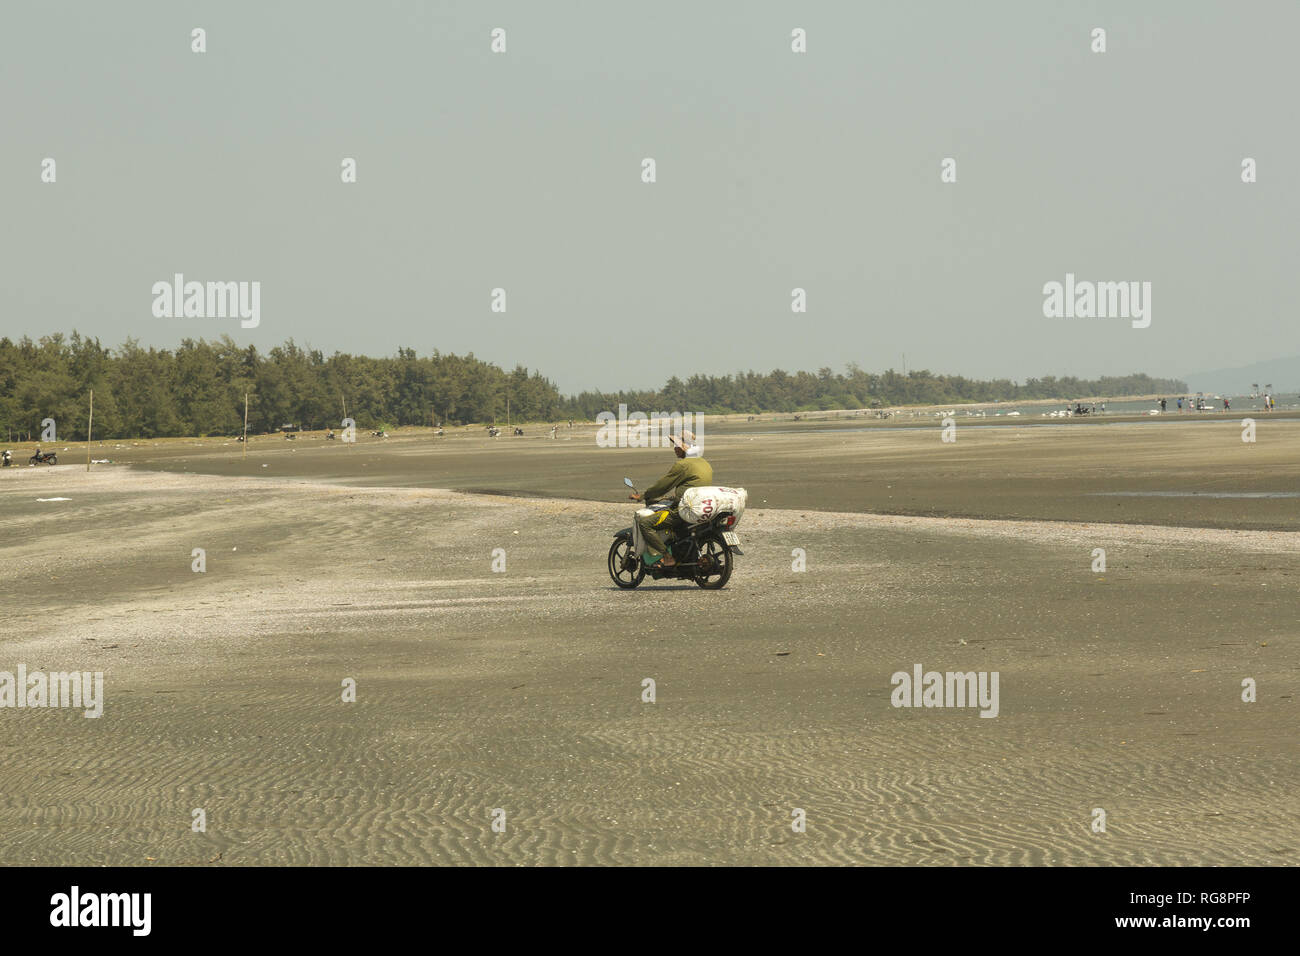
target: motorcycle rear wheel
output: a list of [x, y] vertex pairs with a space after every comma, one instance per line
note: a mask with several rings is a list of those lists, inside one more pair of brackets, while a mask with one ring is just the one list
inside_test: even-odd
[[611, 578], [618, 587], [628, 589], [637, 587], [646, 575], [641, 561], [634, 551], [631, 539], [624, 537], [615, 539], [610, 549], [608, 559], [608, 567]]
[[695, 583], [703, 589], [721, 589], [727, 584], [733, 568], [733, 560], [730, 550], [720, 536], [710, 535], [700, 541], [696, 570], [694, 574]]

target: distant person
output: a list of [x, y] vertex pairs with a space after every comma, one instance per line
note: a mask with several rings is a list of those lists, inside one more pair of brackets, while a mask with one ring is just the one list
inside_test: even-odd
[[1230, 411], [1230, 405], [1229, 400], [1226, 396], [1223, 400], [1224, 411]]
[[1166, 399], [1162, 397], [1160, 400], [1161, 411], [1164, 412], [1167, 410], [1167, 403]]
[[1183, 411], [1183, 398], [1179, 397], [1177, 400], [1177, 407], [1180, 412]]

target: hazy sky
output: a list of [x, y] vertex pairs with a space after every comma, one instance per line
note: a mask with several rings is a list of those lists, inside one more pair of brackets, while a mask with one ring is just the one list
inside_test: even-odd
[[[129, 336], [160, 347], [223, 333], [265, 349], [290, 337], [321, 350], [390, 355], [400, 344], [541, 369], [564, 389], [656, 387], [672, 374], [860, 365], [875, 372], [899, 364], [979, 377], [1193, 372], [1300, 353], [1295, 306], [1300, 131], [1297, 127], [1299, 3], [646, 2], [5, 2], [0, 18], [0, 335], [81, 331], [114, 346]], [[1084, 280], [1152, 282], [1152, 325], [1139, 330], [1123, 319], [1044, 319], [1042, 286], [1070, 272]], [[154, 318], [151, 286], [179, 271], [189, 280], [261, 281], [261, 326], [244, 330], [236, 319]], [[808, 313], [791, 314], [792, 288], [807, 289]], [[340, 182], [342, 158], [357, 159], [358, 183]], [[1258, 183], [1242, 184], [1242, 158], [1258, 161]], [[957, 159], [957, 183], [939, 182], [944, 157]], [[489, 311], [492, 288], [507, 290], [507, 313]], [[506, 29], [507, 53], [490, 52], [492, 28]], [[207, 53], [191, 53], [192, 28], [206, 29]], [[793, 28], [807, 30], [807, 53], [790, 52]], [[1091, 52], [1093, 27], [1106, 28], [1107, 53]], [[642, 158], [656, 159], [657, 183], [641, 182]], [[44, 158], [57, 160], [57, 183], [40, 182]]]

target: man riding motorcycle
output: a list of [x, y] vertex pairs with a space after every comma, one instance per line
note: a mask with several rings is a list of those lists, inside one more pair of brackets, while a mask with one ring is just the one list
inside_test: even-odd
[[707, 486], [713, 484], [713, 470], [703, 457], [687, 457], [688, 445], [679, 437], [673, 435], [670, 439], [677, 461], [667, 474], [642, 494], [634, 492], [628, 496], [631, 500], [649, 503], [663, 499], [671, 501], [674, 507], [645, 514], [638, 514], [635, 521], [647, 548], [643, 560], [648, 567], [661, 563], [663, 567], [672, 567], [677, 561], [667, 552], [662, 532], [679, 530], [684, 525], [677, 516], [675, 507], [685, 489], [697, 486]]

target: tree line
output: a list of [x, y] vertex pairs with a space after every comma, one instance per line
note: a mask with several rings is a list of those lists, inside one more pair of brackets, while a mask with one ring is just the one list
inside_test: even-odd
[[55, 418], [61, 437], [84, 440], [88, 391], [95, 392], [95, 436], [107, 438], [143, 438], [240, 433], [243, 426], [245, 392], [251, 395], [248, 412], [249, 432], [268, 432], [288, 424], [313, 429], [339, 425], [345, 410], [363, 428], [409, 425], [489, 423], [509, 417], [519, 421], [589, 420], [624, 403], [633, 411], [695, 412], [709, 414], [791, 412], [921, 404], [943, 404], [1187, 392], [1186, 383], [1139, 374], [1090, 380], [1048, 377], [1019, 384], [1003, 379], [984, 381], [926, 371], [869, 373], [852, 363], [843, 371], [744, 373], [671, 378], [659, 391], [584, 392], [564, 397], [552, 381], [519, 365], [510, 372], [473, 356], [440, 353], [423, 356], [403, 347], [393, 357], [375, 358], [301, 348], [291, 340], [263, 354], [224, 335], [218, 340], [186, 339], [175, 349], [144, 348], [133, 338], [114, 349], [76, 332], [15, 341], [0, 337], [0, 428], [16, 439], [39, 435], [43, 419]]

